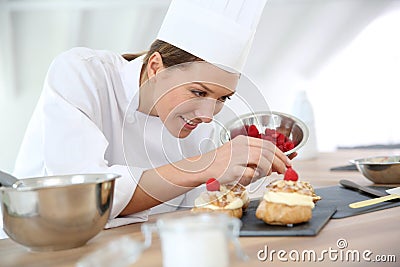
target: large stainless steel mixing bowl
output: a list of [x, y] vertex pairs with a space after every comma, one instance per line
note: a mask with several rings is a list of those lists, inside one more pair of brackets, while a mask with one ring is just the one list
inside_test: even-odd
[[80, 174], [78, 175], [69, 175], [22, 179], [15, 187], [0, 187], [0, 198], [4, 230], [12, 240], [32, 250], [58, 250], [74, 248], [85, 244], [102, 230], [106, 223], [109, 216], [112, 204], [115, 180], [120, 175], [110, 174]]
[[356, 165], [357, 169], [368, 179], [373, 182], [377, 184], [400, 184], [400, 155], [395, 155], [391, 156], [377, 156], [358, 159], [353, 160], [349, 161]]

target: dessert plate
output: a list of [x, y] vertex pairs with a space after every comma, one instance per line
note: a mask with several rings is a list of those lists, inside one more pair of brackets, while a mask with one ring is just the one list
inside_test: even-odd
[[243, 225], [240, 231], [240, 236], [315, 236], [325, 225], [336, 211], [336, 207], [323, 202], [323, 200], [318, 201], [315, 206], [313, 210], [313, 214], [312, 218], [309, 222], [297, 224], [290, 226], [271, 225], [267, 224], [261, 220], [257, 219], [255, 216], [256, 209], [259, 203], [259, 199], [251, 201], [249, 206], [243, 215], [242, 220]]
[[[356, 209], [350, 208], [349, 205], [351, 203], [374, 198], [372, 195], [357, 191], [347, 189], [341, 186], [333, 186], [320, 188], [315, 189], [317, 195], [321, 196], [324, 202], [337, 207], [337, 211], [335, 213], [332, 217], [332, 219], [336, 219], [343, 218], [376, 211], [390, 208], [400, 206], [400, 201], [392, 200], [374, 205]], [[386, 194], [388, 194], [384, 191], [392, 187], [382, 186], [368, 186], [368, 187]]]

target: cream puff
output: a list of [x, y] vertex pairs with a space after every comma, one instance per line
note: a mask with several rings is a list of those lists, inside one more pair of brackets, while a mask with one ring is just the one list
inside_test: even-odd
[[244, 186], [239, 183], [234, 184], [236, 185], [229, 184], [225, 185], [227, 191], [232, 191], [234, 195], [240, 198], [243, 202], [243, 211], [246, 210], [250, 203], [250, 200], [248, 192], [245, 186]]
[[216, 179], [211, 178], [207, 181], [206, 185], [207, 191], [201, 193], [199, 197], [195, 199], [194, 206], [191, 211], [194, 212], [215, 212], [228, 214], [230, 216], [238, 218], [241, 218], [243, 214], [243, 209], [247, 207], [250, 201], [245, 187], [239, 184], [235, 185], [220, 185]]
[[306, 183], [289, 180], [280, 180], [271, 183], [267, 186], [267, 190], [265, 193], [256, 210], [256, 217], [269, 224], [278, 225], [285, 225], [296, 224], [309, 221], [312, 217], [312, 210], [314, 207], [313, 191], [310, 190], [310, 185]]

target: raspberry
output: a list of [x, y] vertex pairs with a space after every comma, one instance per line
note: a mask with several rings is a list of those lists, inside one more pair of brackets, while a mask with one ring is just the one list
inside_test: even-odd
[[276, 132], [271, 134], [272, 138], [277, 139], [280, 134], [279, 132]]
[[211, 178], [207, 180], [206, 185], [206, 189], [209, 191], [219, 191], [220, 189], [220, 185], [219, 181], [214, 178]]
[[254, 137], [258, 138], [259, 134], [259, 132], [256, 126], [254, 125], [250, 125], [248, 131], [248, 136], [253, 137]]
[[288, 141], [284, 143], [284, 147], [286, 151], [288, 151], [294, 148], [295, 146], [293, 142], [292, 141]]
[[274, 129], [266, 128], [265, 131], [265, 135], [270, 136], [274, 133], [275, 133], [275, 130]]
[[245, 125], [244, 128], [235, 130], [231, 132], [231, 136], [232, 138], [238, 135], [242, 134], [246, 134], [251, 137], [257, 138], [270, 141], [271, 142], [278, 147], [281, 151], [286, 152], [294, 148], [295, 147], [295, 143], [289, 138], [275, 129], [267, 128], [265, 129], [264, 133], [260, 133], [255, 125], [251, 124], [253, 125]]
[[295, 170], [291, 167], [288, 167], [284, 175], [284, 180], [293, 181], [297, 181], [298, 179], [298, 175]]
[[285, 142], [285, 135], [284, 135], [280, 133], [279, 134], [277, 138], [277, 144], [279, 145], [283, 145]]

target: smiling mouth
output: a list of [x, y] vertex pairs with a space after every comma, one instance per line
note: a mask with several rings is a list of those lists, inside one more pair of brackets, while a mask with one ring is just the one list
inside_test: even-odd
[[187, 119], [182, 116], [179, 116], [188, 124], [194, 126], [198, 124], [199, 123], [192, 122], [192, 121]]

